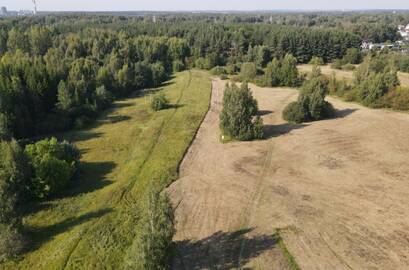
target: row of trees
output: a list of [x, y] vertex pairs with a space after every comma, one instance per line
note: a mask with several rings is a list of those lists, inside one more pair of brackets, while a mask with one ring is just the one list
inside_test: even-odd
[[49, 140], [43, 140], [34, 144], [27, 145], [24, 150], [15, 140], [9, 140], [5, 139], [0, 141], [0, 262], [8, 258], [19, 254], [25, 247], [27, 243], [27, 238], [24, 234], [24, 230], [22, 220], [24, 210], [27, 204], [33, 201], [45, 199], [58, 194], [63, 191], [73, 177], [77, 169], [80, 156], [78, 149], [73, 145], [66, 142], [59, 142], [54, 138]]
[[399, 59], [405, 59], [404, 55], [397, 54], [384, 51], [383, 52], [370, 54], [366, 56], [362, 64], [355, 69], [352, 86], [344, 81], [340, 81], [335, 78], [335, 75], [330, 79], [329, 86], [331, 93], [345, 98], [346, 100], [359, 102], [366, 106], [378, 108], [385, 107], [400, 110], [409, 110], [409, 88], [401, 86], [398, 76], [399, 64]]

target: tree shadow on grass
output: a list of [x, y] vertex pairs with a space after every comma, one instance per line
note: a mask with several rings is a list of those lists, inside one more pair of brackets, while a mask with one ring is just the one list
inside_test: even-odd
[[110, 173], [116, 166], [116, 164], [112, 162], [81, 162], [79, 169], [73, 180], [65, 187], [63, 192], [54, 196], [50, 198], [46, 201], [38, 202], [33, 202], [28, 204], [24, 208], [24, 215], [28, 215], [32, 214], [49, 209], [53, 205], [53, 201], [65, 198], [69, 198], [88, 193], [101, 189], [111, 184], [112, 182], [111, 180], [107, 179], [106, 175]]
[[100, 121], [102, 123], [117, 123], [130, 120], [131, 118], [130, 116], [122, 115], [111, 115], [113, 116], [108, 116]]
[[[261, 235], [250, 237], [247, 235], [254, 229], [244, 229], [234, 232], [218, 232], [206, 238], [197, 241], [191, 240], [180, 241], [176, 243], [178, 253], [173, 263], [173, 269], [189, 269], [193, 270], [206, 269], [236, 269], [257, 257], [264, 252], [277, 246], [279, 239], [279, 235]], [[246, 248], [241, 251], [244, 242]]]
[[94, 219], [100, 218], [109, 213], [113, 211], [111, 208], [107, 208], [96, 211], [81, 215], [81, 216], [69, 218], [63, 221], [56, 223], [52, 225], [41, 227], [35, 227], [27, 228], [27, 232], [30, 239], [30, 243], [26, 251], [27, 252], [33, 251], [39, 249], [42, 245], [51, 240], [58, 235], [62, 233], [66, 232], [75, 227], [82, 224]]
[[165, 109], [176, 109], [186, 106], [183, 104], [167, 104]]
[[265, 125], [263, 128], [264, 135], [264, 139], [267, 139], [284, 135], [289, 133], [293, 130], [299, 129], [309, 126], [306, 124], [298, 124], [284, 123], [286, 124], [272, 125]]
[[76, 177], [70, 183], [66, 189], [66, 191], [56, 198], [62, 198], [73, 197], [78, 195], [87, 193], [95, 191], [105, 187], [113, 182], [106, 177], [117, 165], [113, 162], [81, 162]]

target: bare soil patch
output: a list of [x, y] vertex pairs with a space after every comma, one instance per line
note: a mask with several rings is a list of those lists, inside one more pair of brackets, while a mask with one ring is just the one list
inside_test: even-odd
[[409, 115], [382, 110], [375, 110], [329, 98], [330, 102], [338, 109], [338, 118], [301, 125], [287, 124], [281, 118], [281, 113], [286, 104], [296, 99], [298, 92], [292, 89], [280, 88], [268, 89], [251, 86], [260, 107], [266, 127], [266, 139], [261, 141], [221, 144], [219, 138], [218, 117], [221, 105], [224, 82], [218, 80], [213, 82], [212, 104], [195, 140], [181, 166], [181, 178], [167, 189], [176, 208], [178, 255], [174, 265], [174, 269], [291, 269], [277, 244], [275, 229], [279, 228], [288, 249], [302, 269], [409, 269], [409, 162]]

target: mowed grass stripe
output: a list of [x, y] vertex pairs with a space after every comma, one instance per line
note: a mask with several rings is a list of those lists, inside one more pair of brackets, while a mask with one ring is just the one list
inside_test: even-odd
[[[142, 200], [149, 182], [154, 181], [158, 188], [163, 188], [177, 178], [177, 167], [208, 109], [211, 89], [211, 83], [207, 73], [193, 70], [180, 73], [165, 86], [157, 90], [165, 93], [172, 104], [178, 105], [156, 113], [149, 109], [149, 96], [136, 97], [117, 102], [114, 109], [108, 112], [98, 120], [94, 127], [84, 131], [67, 133], [62, 136], [74, 141], [83, 153], [81, 175], [65, 197], [43, 204], [26, 217], [25, 222], [32, 230], [34, 239], [33, 247], [19, 260], [1, 265], [1, 269], [121, 269], [127, 259], [127, 250], [135, 236], [139, 213], [144, 206]], [[132, 180], [136, 182], [129, 191], [132, 196], [132, 207], [126, 206], [119, 198], [123, 190], [129, 188]], [[162, 129], [160, 136], [156, 134]]]

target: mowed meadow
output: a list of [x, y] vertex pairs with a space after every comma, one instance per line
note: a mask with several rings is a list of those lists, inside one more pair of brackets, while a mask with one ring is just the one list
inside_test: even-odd
[[[135, 258], [128, 252], [137, 233], [137, 226], [141, 211], [145, 208], [144, 203], [148, 185], [152, 182], [156, 189], [161, 190], [177, 178], [179, 164], [208, 109], [211, 92], [211, 83], [207, 72], [192, 70], [176, 74], [174, 78], [157, 89], [143, 91], [139, 95], [115, 102], [113, 108], [102, 115], [90, 129], [60, 134], [59, 138], [73, 141], [82, 153], [81, 165], [78, 176], [64, 194], [50, 201], [43, 202], [28, 210], [24, 219], [31, 241], [30, 247], [21, 257], [0, 266], [3, 269], [123, 269]], [[159, 91], [165, 94], [171, 105], [167, 109], [157, 112], [152, 111], [150, 107], [151, 95]]]

